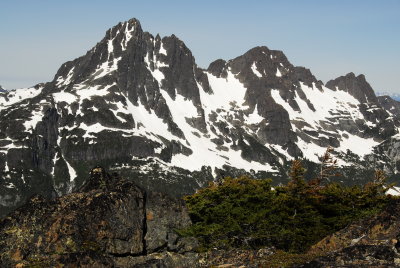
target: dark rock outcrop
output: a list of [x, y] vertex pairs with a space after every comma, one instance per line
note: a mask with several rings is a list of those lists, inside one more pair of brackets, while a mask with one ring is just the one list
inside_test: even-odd
[[383, 140], [388, 138], [396, 133], [396, 126], [399, 126], [399, 122], [398, 118], [392, 118], [385, 107], [381, 105], [370, 84], [366, 80], [363, 74], [356, 76], [352, 72], [329, 81], [328, 81], [325, 86], [333, 90], [338, 90], [347, 92], [360, 102], [359, 109], [365, 120], [374, 124], [374, 127], [367, 129], [361, 129], [364, 133], [365, 136], [378, 136]]
[[394, 117], [398, 119], [400, 119], [400, 102], [396, 100], [389, 96], [383, 95], [385, 96], [378, 96], [377, 99], [380, 105], [385, 108], [386, 111], [390, 112], [390, 114]]
[[346, 76], [341, 76], [333, 80], [331, 80], [326, 83], [326, 87], [327, 87], [333, 90], [341, 90], [349, 93], [362, 103], [366, 103], [370, 102], [377, 103], [377, 98], [371, 86], [366, 80], [363, 74], [356, 76], [352, 72], [345, 75]]
[[191, 222], [182, 202], [167, 197], [158, 193], [146, 193], [138, 187], [131, 181], [107, 174], [103, 168], [97, 167], [92, 169], [90, 177], [77, 193], [70, 194], [56, 199], [46, 200], [40, 196], [32, 197], [29, 202], [0, 221], [0, 267], [23, 267], [31, 265], [37, 265], [45, 267], [55, 267], [60, 264], [69, 267], [153, 267], [192, 266], [197, 262], [197, 256], [194, 252], [198, 242], [193, 238], [180, 238], [174, 230], [188, 226]]

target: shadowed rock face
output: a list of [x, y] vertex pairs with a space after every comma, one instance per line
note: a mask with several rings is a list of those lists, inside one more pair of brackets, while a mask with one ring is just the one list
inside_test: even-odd
[[333, 80], [328, 81], [326, 84], [327, 87], [333, 90], [340, 90], [345, 91], [349, 93], [362, 103], [366, 103], [370, 102], [377, 103], [377, 98], [372, 88], [366, 80], [364, 75], [355, 76], [352, 72], [345, 75], [346, 76], [341, 76]]
[[[371, 86], [366, 80], [363, 74], [356, 76], [352, 72], [345, 75], [329, 81], [328, 81], [325, 86], [333, 90], [338, 90], [347, 92], [358, 100], [362, 104], [360, 107], [360, 111], [363, 115], [367, 119], [378, 123], [379, 127], [384, 130], [379, 134], [385, 139], [395, 134], [396, 133], [395, 126], [398, 125], [398, 121], [395, 124], [387, 122], [388, 116], [388, 111], [385, 105], [383, 105], [376, 96]], [[376, 109], [381, 106], [384, 109]]]
[[[0, 267], [12, 267], [19, 264], [52, 267], [63, 264], [81, 267], [124, 267], [149, 263], [155, 261], [154, 256], [164, 254], [167, 262], [180, 265], [180, 261], [187, 263], [195, 261], [195, 254], [185, 256], [186, 252], [193, 251], [197, 244], [196, 240], [188, 238], [181, 239], [174, 230], [188, 226], [191, 222], [181, 201], [175, 200], [158, 193], [145, 193], [132, 182], [107, 174], [103, 168], [98, 167], [93, 169], [87, 182], [81, 187], [80, 192], [64, 196], [56, 199], [46, 200], [39, 196], [32, 197], [29, 202], [0, 221]], [[162, 260], [156, 260], [160, 263], [165, 265]]]
[[396, 118], [400, 118], [400, 102], [395, 100], [389, 96], [378, 96], [377, 99], [381, 106], [385, 108], [386, 110], [386, 111], [390, 112], [390, 114]]

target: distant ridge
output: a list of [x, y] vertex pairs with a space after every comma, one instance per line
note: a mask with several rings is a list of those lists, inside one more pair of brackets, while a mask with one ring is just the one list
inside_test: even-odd
[[396, 93], [384, 92], [377, 92], [376, 95], [379, 96], [388, 96], [392, 98], [393, 100], [400, 101], [400, 93]]

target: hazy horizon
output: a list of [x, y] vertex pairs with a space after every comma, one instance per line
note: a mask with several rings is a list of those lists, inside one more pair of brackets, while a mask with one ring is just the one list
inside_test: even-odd
[[163, 36], [174, 34], [184, 41], [193, 54], [198, 65], [203, 68], [207, 68], [209, 63], [219, 58], [227, 60], [241, 55], [248, 50], [256, 46], [265, 46], [275, 50], [282, 50], [292, 64], [309, 68], [316, 77], [324, 82], [350, 72], [364, 75], [376, 92], [400, 93], [397, 78], [399, 74], [398, 63], [400, 59], [400, 1], [391, 0], [381, 1], [323, 1], [282, 1], [278, 3], [270, 1], [259, 2], [220, 1], [216, 3], [209, 1], [190, 3], [183, 1], [166, 2], [156, 1], [149, 3], [134, 1], [87, 1], [83, 3], [75, 0], [67, 2], [45, 0], [40, 2], [24, 1], [5, 1], [0, 4], [0, 26], [2, 37], [0, 44], [0, 85], [7, 89], [27, 87], [38, 83], [51, 81], [59, 67], [65, 62], [83, 55], [104, 37], [106, 30], [121, 21], [136, 17], [141, 23], [144, 31]]

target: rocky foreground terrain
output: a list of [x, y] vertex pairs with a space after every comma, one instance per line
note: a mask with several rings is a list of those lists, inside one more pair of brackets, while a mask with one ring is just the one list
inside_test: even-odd
[[310, 252], [324, 255], [300, 267], [395, 267], [400, 267], [400, 200], [395, 200], [383, 211], [374, 217], [359, 221], [332, 235], [327, 237], [312, 247]]
[[198, 255], [193, 251], [198, 244], [194, 238], [179, 238], [174, 230], [190, 225], [190, 220], [182, 202], [167, 197], [161, 194], [151, 192], [147, 193], [140, 189], [132, 182], [109, 175], [101, 168], [96, 168], [91, 171], [90, 178], [80, 191], [57, 199], [46, 200], [39, 196], [34, 196], [23, 206], [11, 214], [0, 222], [0, 267], [160, 267], [191, 267], [198, 263]]
[[[157, 192], [147, 192], [135, 185], [134, 180], [125, 180], [116, 175], [108, 175], [103, 168], [97, 167], [91, 170], [89, 179], [77, 192], [53, 199], [45, 199], [39, 196], [34, 196], [24, 205], [0, 221], [0, 267], [212, 267], [282, 267], [288, 260], [278, 258], [279, 252], [272, 248], [265, 248], [257, 250], [214, 250], [207, 252], [197, 253], [198, 243], [194, 237], [180, 237], [176, 231], [192, 224], [182, 200], [171, 198]], [[304, 254], [303, 264], [294, 264], [293, 267], [400, 267], [400, 200], [394, 200], [378, 215], [358, 222], [324, 239], [312, 247], [308, 253]]]

